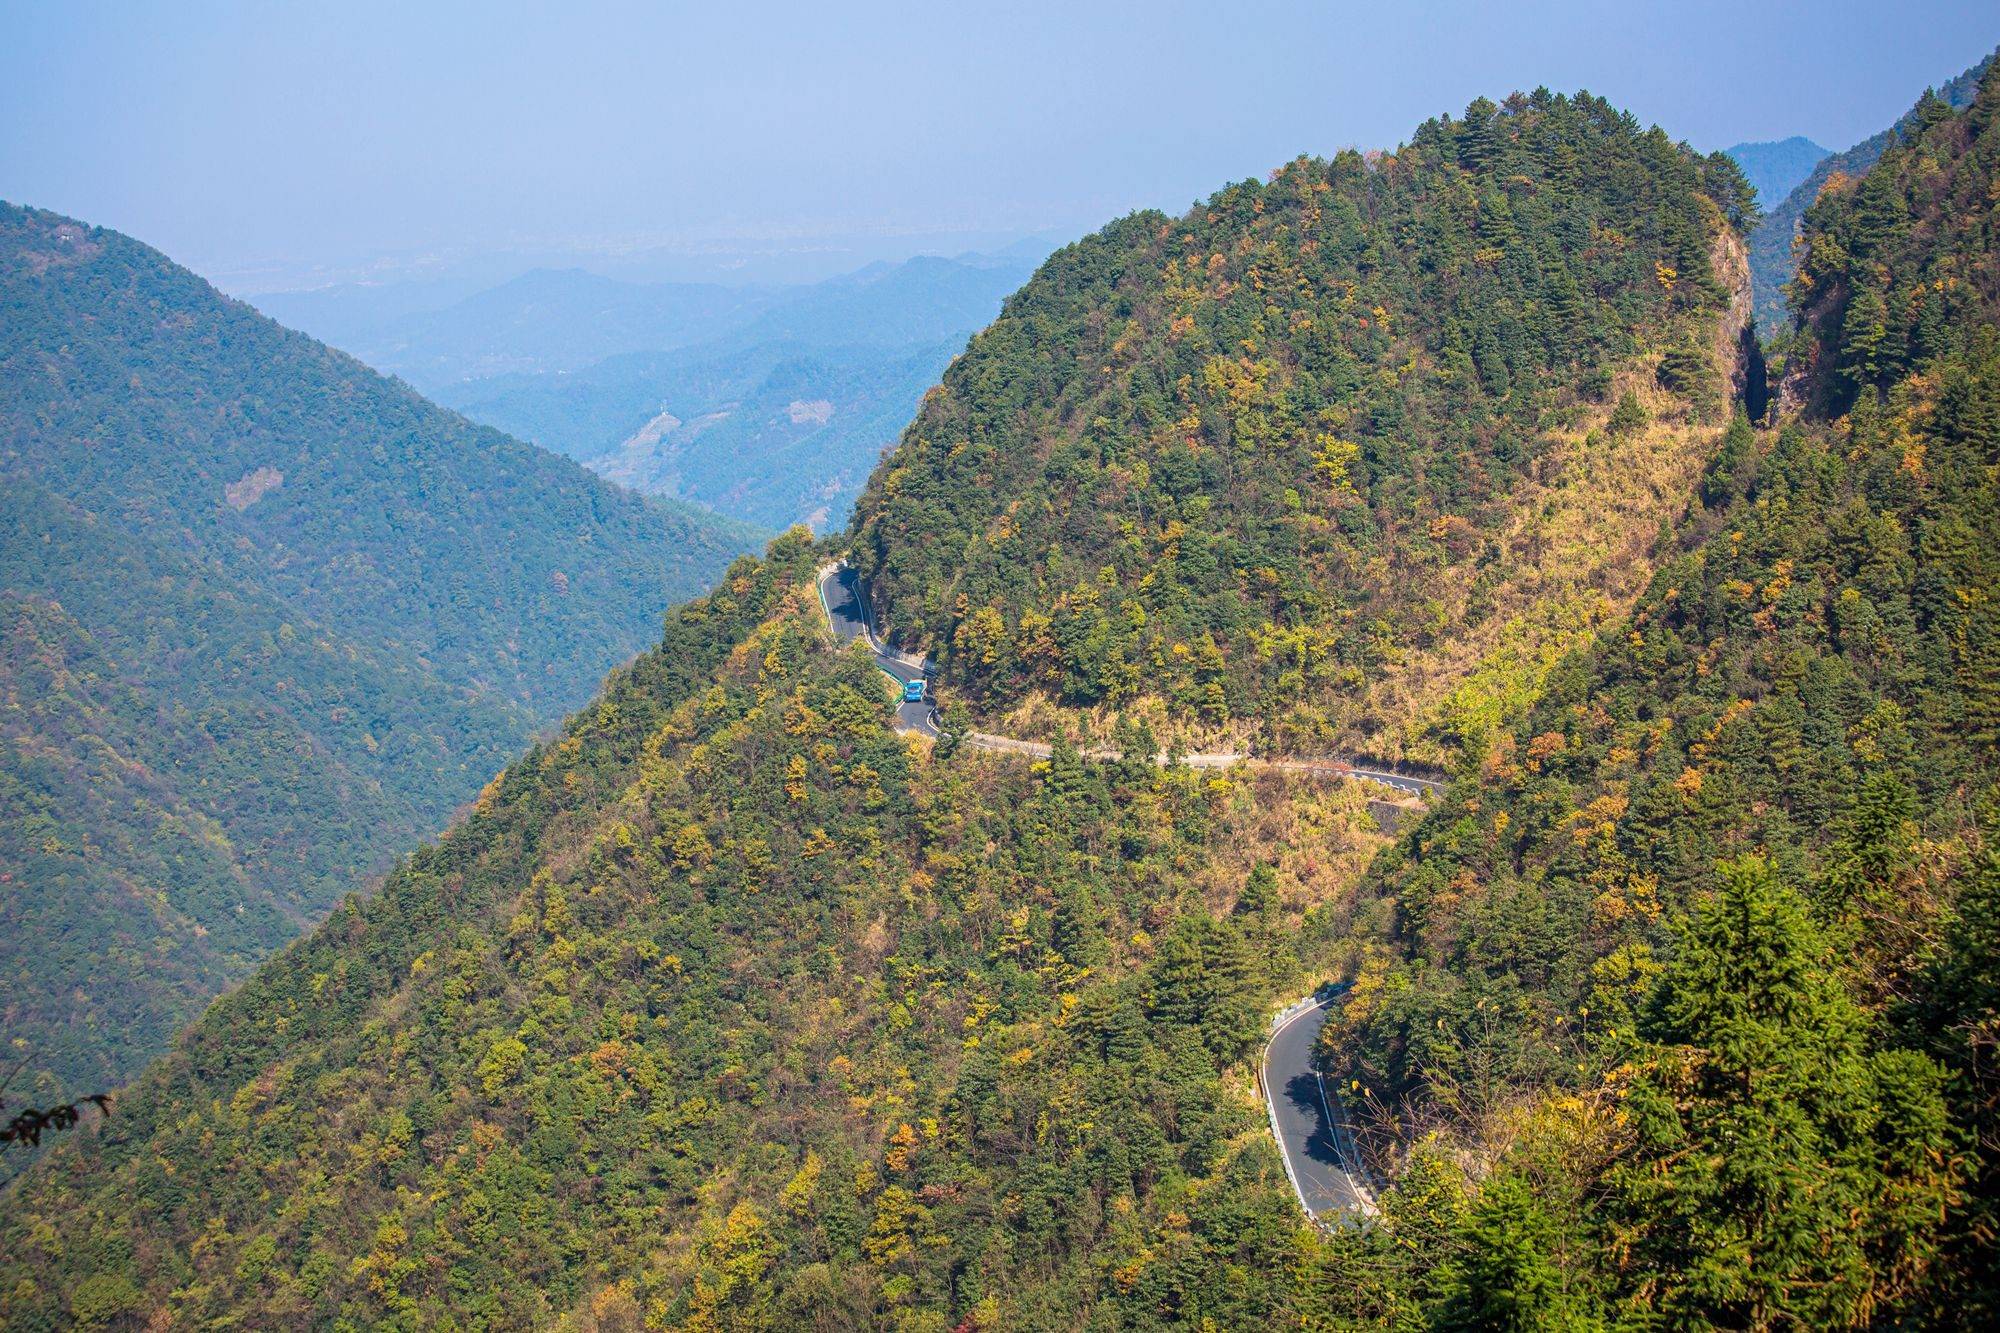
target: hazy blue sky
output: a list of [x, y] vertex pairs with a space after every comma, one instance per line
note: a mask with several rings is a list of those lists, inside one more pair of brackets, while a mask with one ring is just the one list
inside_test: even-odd
[[149, 5], [0, 1], [0, 195], [130, 231], [239, 290], [349, 274], [384, 255], [400, 267], [491, 252], [617, 255], [631, 249], [879, 244], [924, 247], [1049, 230], [1074, 233], [1135, 206], [1183, 207], [1228, 180], [1262, 172], [1297, 153], [1396, 144], [1424, 117], [1517, 88], [1591, 89], [1702, 148], [1802, 133], [1838, 149], [1889, 124], [1927, 83], [1943, 81], [2000, 43], [2000, 6], [1984, 3], [1604, 3], [1102, 3], [758, 3], [678, 4], [180, 3]]

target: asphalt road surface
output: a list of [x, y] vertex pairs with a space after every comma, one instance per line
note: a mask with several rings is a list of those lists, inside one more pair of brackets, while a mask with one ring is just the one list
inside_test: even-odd
[[1387, 770], [1340, 764], [1341, 768], [1350, 776], [1420, 796], [1442, 791], [1446, 784], [1440, 781]]
[[[875, 635], [869, 622], [867, 607], [860, 594], [858, 574], [843, 562], [822, 569], [819, 579], [819, 591], [830, 629], [839, 645], [844, 647], [859, 637], [868, 645], [878, 667], [902, 685], [914, 679], [928, 679], [929, 662], [895, 653]], [[936, 739], [940, 736], [935, 705], [927, 700], [920, 702], [899, 702], [896, 711], [896, 729]]]
[[1273, 1034], [1265, 1050], [1262, 1073], [1275, 1134], [1303, 1209], [1316, 1220], [1336, 1224], [1374, 1212], [1372, 1197], [1358, 1178], [1366, 1178], [1337, 1100], [1324, 1087], [1311, 1058], [1315, 1041], [1340, 991], [1317, 996], [1317, 1001], [1286, 1016]]

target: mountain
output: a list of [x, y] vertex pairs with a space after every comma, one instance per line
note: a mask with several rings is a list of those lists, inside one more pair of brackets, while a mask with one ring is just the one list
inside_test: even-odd
[[[1825, 156], [1786, 196], [1761, 196], [1765, 216], [1750, 238], [1750, 261], [1755, 293], [1756, 320], [1761, 333], [1768, 338], [1787, 322], [1789, 313], [1783, 288], [1794, 271], [1793, 248], [1804, 214], [1829, 180], [1837, 174], [1851, 177], [1866, 174], [1887, 148], [1910, 131], [1918, 111], [1913, 109], [1889, 128], [1840, 153]], [[1935, 94], [1955, 109], [1970, 105], [1993, 58], [1991, 54], [1944, 84]]]
[[1547, 663], [1639, 593], [1661, 525], [1678, 511], [1718, 429], [1748, 298], [1738, 231], [1750, 192], [1729, 158], [1698, 156], [1593, 99], [1535, 94], [1428, 123], [1394, 155], [1295, 161], [1270, 179], [1230, 187], [1182, 219], [1141, 212], [1057, 253], [953, 365], [859, 501], [853, 531], [856, 565], [873, 580], [879, 624], [939, 661], [942, 678], [991, 718], [1048, 699], [1067, 708], [1136, 711], [1292, 752], [1323, 748], [1440, 761], [1526, 702]]
[[[263, 295], [254, 299], [262, 309], [336, 345], [381, 371], [403, 377], [426, 393], [439, 393], [458, 383], [499, 374], [572, 371], [621, 353], [671, 348], [701, 340], [750, 318], [774, 299], [771, 290], [696, 283], [631, 283], [578, 270], [538, 269], [438, 308], [423, 308], [423, 289], [391, 288], [357, 294], [353, 289]], [[408, 301], [420, 308], [397, 311], [397, 301]]]
[[[1180, 220], [1139, 214], [1053, 257], [963, 359], [873, 482], [858, 537], [890, 511], [960, 555], [959, 460], [991, 469], [992, 533], [1055, 569], [1035, 527], [1041, 460], [1017, 493], [992, 444], [1024, 438], [1065, 462], [1053, 480], [1131, 527], [1182, 525], [1162, 583], [1209, 511], [1230, 514], [1216, 541], [1260, 539], [1260, 511], [1203, 460], [1284, 461], [1248, 390], [1189, 405], [1146, 321], [1230, 341], [1194, 361], [1277, 360], [1261, 383], [1293, 389], [1306, 369], [1354, 362], [1325, 398], [1371, 409], [1317, 448], [1353, 525], [1486, 462], [1518, 466], [1496, 427], [1478, 450], [1429, 423], [1581, 422], [1623, 441], [1695, 389], [1684, 489], [1644, 511], [1663, 532], [1630, 560], [1641, 584], [1461, 745], [1458, 775], [1391, 843], [1358, 788], [1327, 769], [1162, 762], [1146, 715], [1120, 718], [1117, 758], [1057, 738], [1035, 759], [891, 732], [886, 680], [863, 648], [833, 646], [814, 575], [839, 546], [793, 530], [668, 619], [659, 646], [611, 675], [596, 700], [484, 790], [464, 819], [211, 1007], [116, 1105], [16, 1182], [0, 1215], [0, 1287], [18, 1326], [1075, 1329], [1234, 1328], [1982, 1327], [1992, 1322], [2000, 899], [2000, 631], [1989, 592], [2000, 551], [2000, 359], [1990, 206], [2000, 165], [2000, 77], [1961, 115], [1927, 103], [1921, 132], [1813, 207], [1778, 428], [1730, 410], [1717, 348], [1705, 387], [1686, 349], [1739, 326], [1744, 181], [1593, 99], [1534, 94], [1429, 123], [1390, 157], [1294, 163], [1267, 185], [1231, 188]], [[1321, 1068], [1285, 1091], [1344, 1108], [1343, 1168], [1381, 1177], [1367, 1225], [1306, 1226], [1266, 1123], [1260, 1054], [1279, 1004], [1344, 980]], [[1194, 465], [1167, 463], [1125, 439], [1101, 395], [1138, 363]], [[1501, 337], [1575, 283], [1567, 361]], [[1180, 468], [1154, 509], [1093, 486], [1078, 439], [1118, 462], [1133, 495]], [[1453, 314], [1495, 332], [1455, 359]], [[1531, 513], [1598, 492], [1518, 490]], [[925, 587], [876, 594], [893, 624]]]
[[646, 492], [678, 497], [773, 529], [803, 521], [822, 531], [843, 525], [861, 484], [915, 410], [922, 394], [1032, 270], [1032, 261], [1011, 256], [917, 257], [896, 265], [880, 265], [788, 294], [737, 326], [683, 348], [614, 356], [574, 373], [496, 376], [443, 388], [439, 398], [474, 418], [583, 460], [606, 476]]
[[1783, 140], [1737, 144], [1723, 151], [1739, 165], [1756, 193], [1760, 208], [1769, 209], [1781, 203], [1812, 171], [1819, 162], [1830, 155], [1829, 150], [1802, 136], [1794, 136]]
[[205, 1002], [447, 817], [541, 728], [581, 701], [605, 671], [649, 641], [666, 606], [703, 588], [747, 541], [742, 529], [616, 490], [575, 465], [459, 419], [303, 336], [278, 327], [132, 239], [41, 211], [0, 206], [0, 805], [0, 973], [7, 980], [6, 1027], [55, 1086], [97, 1088], [135, 1073]]
[[991, 257], [972, 255], [951, 258], [919, 256], [894, 265], [879, 265], [811, 287], [765, 311], [728, 339], [728, 345], [747, 347], [776, 342], [796, 342], [819, 346], [876, 346], [893, 348], [965, 337], [991, 320], [1001, 300], [1027, 278], [1042, 256], [1039, 245], [1022, 254]]
[[2000, 1018], [1994, 951], [2000, 943], [2000, 485], [2000, 283], [1991, 213], [2000, 182], [2000, 76], [1988, 75], [1967, 112], [1930, 96], [1865, 177], [1833, 180], [1803, 217], [1806, 263], [1794, 297], [1796, 415], [1761, 433], [1739, 419], [1705, 474], [1701, 500], [1629, 621], [1562, 665], [1533, 709], [1371, 875], [1365, 892], [1392, 910], [1347, 1004], [1325, 1034], [1331, 1074], [1414, 1125], [1463, 1116], [1463, 1128], [1434, 1145], [1440, 1159], [1474, 1160], [1482, 1197], [1509, 1201], [1482, 1219], [1488, 1246], [1523, 1240], [1540, 1220], [1562, 1218], [1563, 1252], [1547, 1253], [1541, 1293], [1672, 1326], [1980, 1327], [2000, 1317], [1992, 1244], [2000, 1193], [2000, 1119], [1990, 1049]]
[[[1330, 963], [1302, 922], [1353, 922], [1360, 867], [1384, 842], [1360, 789], [1332, 774], [1085, 763], [1066, 742], [1037, 766], [911, 742], [890, 732], [882, 674], [861, 654], [829, 652], [812, 573], [827, 552], [796, 531], [669, 620], [661, 647], [612, 677], [597, 702], [485, 790], [467, 818], [211, 1008], [87, 1138], [66, 1144], [16, 1189], [0, 1283], [23, 1311], [124, 1323], [167, 1300], [188, 1321], [601, 1323], [1071, 1327], [1076, 1323], [1270, 1325], [1324, 1278], [1242, 1072], [1272, 998], [1312, 987]], [[1470, 497], [1490, 464], [1534, 514], [1569, 515], [1643, 479], [1642, 457], [1671, 454], [1633, 504], [1644, 532], [1680, 508], [1717, 436], [1739, 266], [1729, 219], [1748, 191], [1727, 161], [1697, 158], [1600, 103], [1537, 95], [1432, 123], [1392, 159], [1294, 163], [1269, 186], [1235, 187], [1180, 221], [1140, 214], [1053, 258], [946, 377], [951, 414], [926, 409], [870, 489], [883, 502], [963, 487], [958, 459], [976, 447], [994, 475], [972, 481], [1030, 537], [1034, 492], [1165, 527], [1191, 571], [1202, 534], [1252, 539], [1302, 512], [1317, 543], [1335, 540], [1324, 492], [1388, 495]], [[1233, 494], [1215, 459], [1290, 463], [1273, 434], [1341, 402], [1361, 408], [1335, 426], [1370, 452], [1315, 441], [1318, 495]], [[1186, 340], [1206, 401], [1157, 456], [1120, 436], [1111, 406], [1093, 397], [1109, 363], [1167, 408]], [[1066, 431], [1039, 434], [1067, 451], [1029, 482], [998, 470], [996, 443], [1088, 410], [1089, 442], [1136, 479], [1127, 498], [1101, 488]], [[929, 513], [941, 554], [961, 540], [948, 506]], [[1341, 592], [1327, 568], [1286, 559], [1287, 575]], [[1566, 531], [1539, 548], [1601, 572]], [[884, 571], [891, 618], [905, 624], [904, 573]], [[1135, 757], [1157, 746], [1136, 722], [1121, 737]], [[863, 521], [863, 541], [886, 536], [880, 503]], [[1546, 412], [1573, 441], [1533, 431]]]
[[382, 326], [440, 311], [489, 289], [494, 284], [469, 275], [438, 278], [345, 282], [304, 289], [263, 292], [244, 298], [262, 313], [288, 327], [298, 329], [331, 346], [344, 348], [380, 332]]
[[[912, 746], [889, 730], [882, 674], [863, 656], [829, 653], [811, 573], [821, 553], [797, 533], [669, 620], [663, 644], [611, 678], [598, 701], [487, 789], [466, 819], [212, 1007], [86, 1141], [63, 1144], [13, 1194], [0, 1261], [14, 1319], [130, 1324], [163, 1307], [193, 1322], [232, 1315], [251, 1325], [434, 1323], [857, 1327], [927, 1312], [1019, 1327], [1069, 1327], [1079, 1298], [1143, 1323], [1163, 1299], [1257, 1320], [1269, 1293], [1231, 1287], [1229, 1265], [1267, 1274], [1296, 1236], [1285, 1177], [1223, 1073], [1256, 1046], [1269, 978], [1291, 981], [1271, 867], [1282, 867], [1294, 916], [1381, 844], [1360, 792], [1334, 778], [1277, 774], [1232, 794], [1192, 769], [1086, 765], [1069, 749], [1042, 765], [969, 763]], [[1314, 847], [1293, 853], [1263, 815], [1272, 800], [1314, 821]], [[1240, 919], [1211, 920], [1200, 904], [1253, 884]], [[1179, 1244], [1198, 1296], [1149, 1257], [1161, 1244]], [[1104, 1260], [1153, 1272], [1113, 1283]]]

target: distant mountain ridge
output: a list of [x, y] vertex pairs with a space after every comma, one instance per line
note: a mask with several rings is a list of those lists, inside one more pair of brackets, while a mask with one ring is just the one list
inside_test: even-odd
[[117, 1081], [150, 1056], [201, 1004], [470, 797], [490, 775], [655, 634], [666, 606], [703, 590], [751, 539], [741, 525], [620, 491], [570, 462], [461, 419], [302, 335], [278, 326], [132, 238], [41, 211], [0, 204], [0, 724], [0, 955], [9, 1033], [31, 1041], [35, 1065], [64, 1083]]
[[1050, 246], [1032, 237], [994, 252], [877, 261], [847, 274], [792, 288], [629, 282], [577, 269], [538, 269], [473, 294], [441, 299], [444, 283], [338, 288], [257, 296], [255, 302], [479, 421], [579, 460], [624, 485], [690, 502], [773, 531], [803, 521], [822, 531], [843, 524], [864, 478], [949, 361], [1029, 275]]
[[374, 320], [342, 308], [338, 297], [279, 292], [254, 299], [266, 312], [296, 318], [307, 332], [320, 334], [322, 318], [327, 339], [381, 371], [398, 375], [430, 394], [460, 382], [499, 374], [573, 371], [615, 354], [675, 347], [711, 336], [712, 330], [741, 323], [777, 300], [777, 289], [686, 283], [631, 283], [576, 269], [536, 269], [436, 309], [422, 309]]
[[964, 343], [956, 339], [899, 349], [823, 347], [780, 342], [736, 357], [725, 355], [701, 368], [732, 373], [726, 397], [680, 398], [672, 376], [632, 385], [632, 397], [664, 391], [662, 403], [695, 404], [694, 415], [684, 420], [665, 409], [612, 448], [587, 460], [602, 475], [650, 494], [672, 495], [726, 512], [755, 516], [771, 526], [802, 522], [822, 533], [841, 525], [873, 464]]
[[805, 521], [821, 531], [843, 524], [867, 475], [969, 336], [990, 322], [1032, 271], [1031, 250], [1002, 256], [919, 257], [869, 268], [786, 294], [694, 344], [613, 356], [576, 371], [494, 376], [439, 386], [438, 399], [474, 418], [570, 455], [626, 485], [683, 499], [774, 529]]
[[1724, 150], [1742, 169], [1756, 192], [1761, 208], [1768, 209], [1778, 204], [1809, 175], [1818, 162], [1830, 155], [1830, 150], [1802, 136], [1793, 136], [1784, 140], [1741, 143]]

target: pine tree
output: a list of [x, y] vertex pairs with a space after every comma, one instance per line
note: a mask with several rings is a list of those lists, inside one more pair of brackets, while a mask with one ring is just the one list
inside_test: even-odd
[[1251, 869], [1235, 905], [1235, 914], [1263, 928], [1268, 928], [1273, 921], [1279, 905], [1275, 867], [1267, 862], [1260, 862]]
[[1939, 1216], [1953, 1195], [1940, 1070], [1922, 1055], [1866, 1049], [1864, 1018], [1841, 987], [1802, 897], [1756, 858], [1722, 866], [1720, 889], [1699, 908], [1655, 994], [1628, 1106], [1636, 1133], [1632, 1150], [1612, 1174], [1620, 1231], [1634, 1258], [1634, 1312], [1679, 1327], [1839, 1326], [1860, 1323], [1906, 1288], [1934, 1248]]
[[1500, 109], [1489, 99], [1481, 96], [1467, 106], [1456, 138], [1460, 165], [1469, 172], [1479, 172], [1488, 167], [1499, 152], [1501, 145], [1501, 132], [1495, 123]]
[[1961, 872], [1946, 945], [1930, 968], [1920, 1001], [1912, 1007], [1911, 1026], [1955, 1076], [1960, 1111], [1971, 1134], [1974, 1167], [1965, 1207], [1952, 1218], [1942, 1288], [1936, 1295], [1938, 1324], [1959, 1321], [1963, 1327], [1991, 1326], [2000, 1319], [2000, 1270], [1991, 1261], [1992, 1238], [2000, 1232], [2000, 968], [1994, 964], [2000, 957], [2000, 789], [1989, 789], [1982, 803], [1981, 848]]
[[1136, 1063], [1144, 1054], [1146, 1047], [1144, 1017], [1130, 996], [1122, 997], [1108, 1009], [1099, 1026], [1099, 1040], [1101, 1053], [1106, 1061], [1118, 1064]]
[[1587, 1300], [1567, 1287], [1563, 1272], [1552, 1255], [1558, 1240], [1558, 1228], [1526, 1181], [1514, 1174], [1500, 1174], [1486, 1181], [1457, 1237], [1464, 1249], [1447, 1267], [1447, 1299], [1436, 1324], [1441, 1328], [1516, 1331], [1521, 1333], [1602, 1328], [1602, 1320], [1589, 1312]]
[[1707, 467], [1702, 484], [1703, 499], [1711, 508], [1746, 495], [1755, 459], [1755, 435], [1747, 418], [1740, 412], [1733, 417], [1716, 454]]

